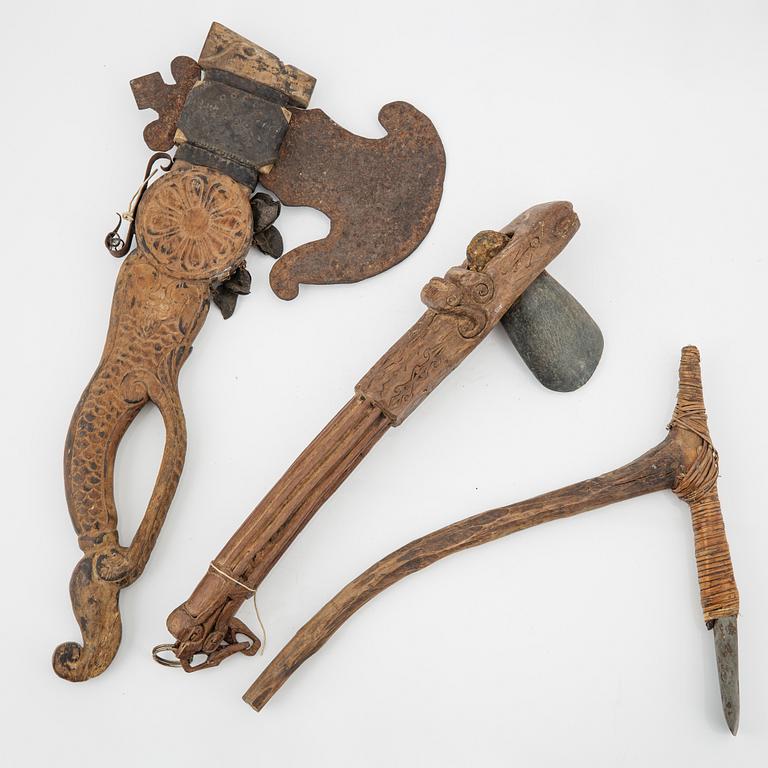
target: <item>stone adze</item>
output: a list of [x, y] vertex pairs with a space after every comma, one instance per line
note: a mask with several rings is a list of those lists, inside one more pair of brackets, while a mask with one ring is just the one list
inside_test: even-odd
[[[569, 202], [553, 202], [532, 207], [499, 232], [481, 231], [468, 246], [466, 262], [449, 270], [444, 278], [434, 278], [423, 288], [421, 298], [428, 308], [422, 317], [357, 384], [354, 395], [290, 467], [216, 557], [190, 598], [169, 616], [167, 625], [177, 642], [155, 647], [155, 657], [168, 663], [181, 665], [187, 672], [214, 666], [236, 652], [253, 653], [259, 644], [235, 616], [243, 601], [251, 595], [302, 528], [389, 428], [400, 424], [427, 396], [494, 328], [526, 289], [567, 244], [578, 228], [579, 221]], [[177, 662], [160, 654], [169, 651], [176, 655]]]
[[698, 350], [690, 345], [682, 350], [677, 401], [665, 440], [631, 463], [613, 471], [528, 500], [475, 515], [417, 539], [383, 558], [347, 585], [312, 618], [277, 655], [242, 698], [259, 711], [297, 668], [324, 645], [333, 633], [364, 604], [391, 585], [449, 555], [533, 526], [660, 490], [671, 490], [690, 505], [696, 561], [704, 621], [713, 631], [722, 707], [728, 727], [735, 736], [739, 721], [739, 699], [737, 625], [739, 603], [717, 490], [718, 460], [709, 432], [703, 398]]

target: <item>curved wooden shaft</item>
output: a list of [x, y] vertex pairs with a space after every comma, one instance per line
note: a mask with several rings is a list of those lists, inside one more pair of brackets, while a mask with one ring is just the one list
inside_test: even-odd
[[669, 434], [665, 441], [633, 462], [612, 472], [528, 500], [473, 516], [415, 540], [379, 561], [345, 587], [299, 630], [244, 695], [244, 700], [257, 710], [261, 709], [299, 666], [322, 647], [336, 630], [362, 606], [389, 586], [453, 553], [491, 541], [520, 530], [658, 490], [671, 489], [684, 498], [686, 494], [696, 499], [692, 504], [700, 584], [706, 619], [735, 613], [712, 613], [714, 609], [734, 611], [733, 594], [737, 598], [728, 549], [715, 492], [702, 494], [702, 474], [711, 478], [706, 462], [702, 462], [703, 449], [711, 448], [704, 412], [697, 349], [687, 346], [682, 353], [678, 399]]
[[398, 581], [452, 554], [543, 523], [563, 518], [637, 496], [672, 487], [681, 463], [680, 446], [670, 438], [634, 462], [614, 471], [528, 500], [475, 515], [414, 540], [379, 561], [347, 585], [304, 625], [272, 661], [242, 698], [256, 710], [260, 710], [303, 662], [316, 653], [351, 616], [371, 599]]
[[[119, 591], [141, 576], [177, 488], [185, 457], [187, 432], [178, 391], [178, 374], [207, 315], [211, 284], [240, 264], [248, 247], [252, 225], [247, 189], [219, 173], [177, 162], [173, 170], [149, 188], [139, 207], [137, 222], [138, 247], [123, 263], [116, 284], [108, 333], [101, 361], [74, 412], [66, 440], [64, 468], [67, 503], [83, 556], [75, 568], [69, 587], [73, 606], [84, 642], [67, 642], [55, 648], [53, 668], [60, 677], [79, 682], [99, 674], [110, 664], [120, 643]], [[164, 452], [150, 500], [132, 543], [124, 547], [119, 541], [113, 487], [114, 463], [120, 440], [141, 409], [152, 401], [163, 416], [166, 435]], [[215, 224], [215, 243], [207, 241], [206, 232]], [[223, 223], [215, 216], [222, 209], [227, 212]], [[186, 226], [194, 229], [181, 238]], [[226, 223], [233, 235], [226, 237]]]

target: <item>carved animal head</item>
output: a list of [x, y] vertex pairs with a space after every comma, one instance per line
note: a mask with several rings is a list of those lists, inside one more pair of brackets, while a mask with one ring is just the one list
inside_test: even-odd
[[458, 331], [465, 338], [472, 338], [482, 332], [487, 323], [487, 312], [482, 306], [493, 297], [494, 285], [490, 275], [457, 267], [448, 271], [444, 278], [432, 278], [422, 290], [421, 299], [425, 305], [437, 312], [459, 315]]

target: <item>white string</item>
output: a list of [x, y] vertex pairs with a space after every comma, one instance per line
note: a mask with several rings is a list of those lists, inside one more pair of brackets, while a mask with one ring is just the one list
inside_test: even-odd
[[263, 655], [264, 650], [267, 638], [266, 630], [260, 616], [256, 600], [256, 589], [252, 588], [230, 575], [226, 573], [211, 562], [210, 567], [216, 572], [225, 578], [231, 581], [252, 594], [253, 602], [256, 615], [262, 634], [263, 639], [260, 643], [259, 655]]

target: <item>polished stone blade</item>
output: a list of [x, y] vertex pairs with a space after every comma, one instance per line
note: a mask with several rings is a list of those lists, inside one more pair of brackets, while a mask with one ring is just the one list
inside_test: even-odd
[[501, 323], [525, 363], [543, 385], [554, 391], [571, 392], [584, 385], [592, 375], [600, 360], [603, 349], [603, 337], [599, 327], [579, 302], [547, 272], [542, 272], [502, 318]]
[[738, 729], [740, 709], [739, 696], [737, 616], [730, 616], [714, 620], [713, 630], [720, 690], [723, 712], [731, 734], [736, 735]]

